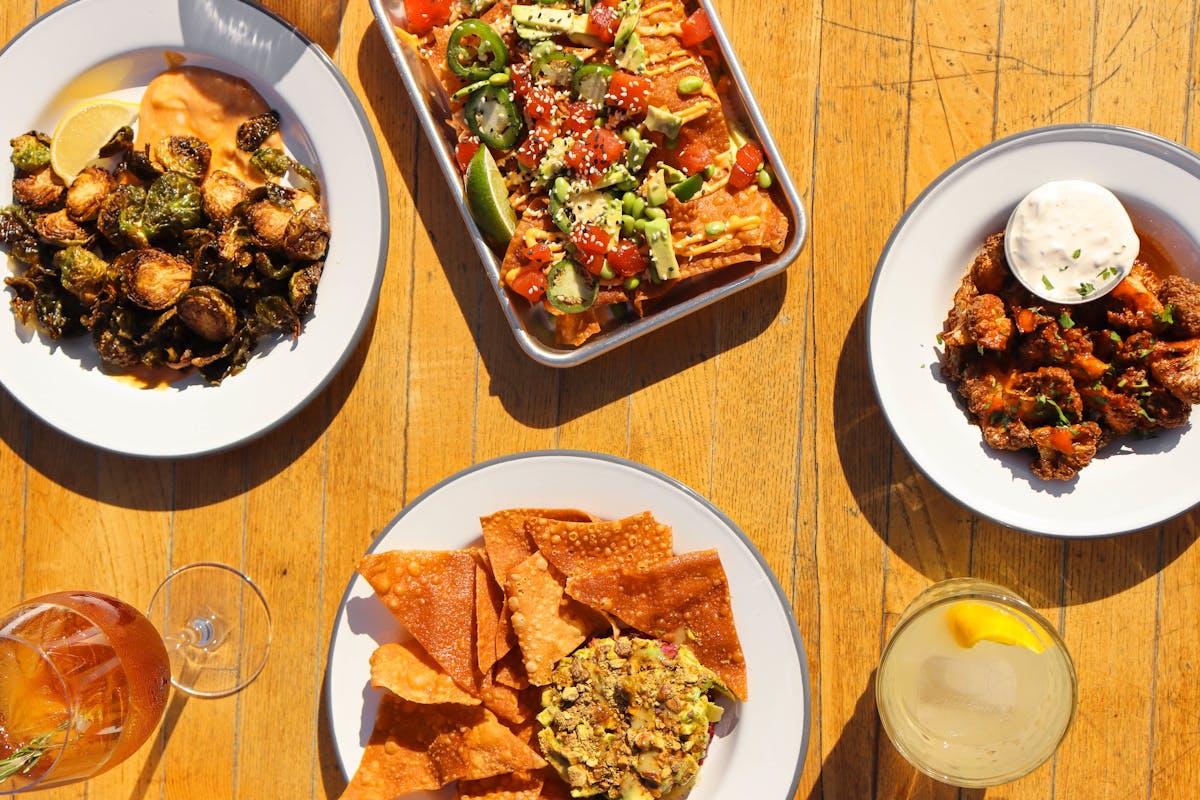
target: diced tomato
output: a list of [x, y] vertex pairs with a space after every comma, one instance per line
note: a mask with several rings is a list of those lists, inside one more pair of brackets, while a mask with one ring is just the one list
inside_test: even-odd
[[686, 47], [691, 47], [709, 38], [713, 33], [711, 22], [703, 8], [697, 8], [681, 25], [680, 41]]
[[605, 43], [613, 43], [620, 23], [620, 16], [615, 9], [615, 4], [611, 5], [601, 2], [595, 4], [589, 13], [589, 23], [587, 32], [595, 36]]
[[709, 148], [703, 139], [693, 138], [676, 150], [675, 159], [679, 168], [690, 175], [704, 170], [712, 161], [712, 156]]
[[531, 302], [538, 302], [544, 294], [547, 287], [546, 277], [539, 267], [523, 271], [510, 281], [510, 285], [513, 290], [527, 299]]
[[451, 0], [404, 0], [405, 11], [408, 22], [407, 29], [416, 35], [423, 36], [429, 33], [436, 27], [446, 24], [450, 20], [451, 6]]
[[606, 103], [623, 109], [633, 116], [646, 113], [648, 105], [648, 99], [651, 83], [649, 79], [619, 70], [611, 76], [607, 92], [604, 99]]
[[763, 162], [763, 157], [760, 149], [754, 143], [747, 143], [740, 148], [736, 155], [734, 164], [731, 170], [728, 184], [736, 191], [742, 190], [756, 180], [756, 172]]
[[580, 253], [603, 256], [608, 250], [611, 235], [603, 228], [594, 224], [579, 224], [572, 229], [570, 236], [571, 241]]
[[465, 173], [470, 162], [480, 147], [480, 142], [473, 136], [458, 143], [455, 148], [455, 158], [461, 171]]
[[535, 121], [552, 119], [556, 106], [556, 100], [553, 91], [546, 87], [532, 86], [525, 94], [525, 112]]
[[640, 251], [637, 245], [633, 241], [621, 239], [608, 254], [608, 262], [618, 274], [624, 277], [639, 275], [647, 269], [648, 265], [646, 258]]
[[579, 136], [586, 133], [594, 127], [594, 123], [597, 116], [597, 110], [589, 103], [585, 101], [576, 101], [568, 104], [566, 108], [566, 118], [563, 123], [563, 132]]
[[553, 253], [548, 243], [544, 242], [537, 242], [531, 247], [525, 249], [524, 255], [527, 260], [534, 264], [542, 266], [548, 265], [553, 259]]
[[592, 128], [583, 139], [576, 141], [566, 155], [566, 164], [581, 175], [597, 181], [624, 152], [626, 145], [623, 139], [617, 134], [605, 128]]

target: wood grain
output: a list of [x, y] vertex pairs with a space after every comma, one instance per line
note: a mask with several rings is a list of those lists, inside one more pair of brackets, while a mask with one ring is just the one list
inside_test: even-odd
[[[975, 517], [921, 476], [892, 437], [874, 397], [866, 361], [864, 306], [877, 257], [897, 219], [927, 185], [956, 160], [1000, 137], [1039, 125], [1089, 121], [1136, 126], [1194, 147], [1200, 146], [1200, 11], [1195, 3], [1116, 0], [805, 0], [759, 4], [715, 3], [804, 201], [811, 229], [803, 253], [785, 274], [580, 367], [558, 372], [531, 362], [513, 341], [365, 0], [268, 0], [263, 4], [312, 38], [346, 76], [377, 136], [390, 197], [389, 259], [379, 303], [359, 347], [327, 390], [289, 422], [250, 445], [222, 454], [178, 462], [129, 459], [93, 450], [45, 426], [0, 389], [0, 553], [0, 608], [53, 589], [97, 588], [144, 606], [168, 569], [203, 558], [233, 563], [257, 579], [274, 611], [275, 639], [267, 669], [246, 691], [217, 701], [175, 699], [157, 736], [132, 759], [90, 784], [47, 792], [45, 798], [337, 798], [346, 784], [332, 747], [324, 700], [328, 638], [354, 562], [405, 504], [449, 474], [484, 459], [532, 449], [579, 448], [629, 457], [672, 475], [711, 499], [746, 530], [787, 591], [807, 648], [813, 694], [809, 749], [796, 796], [802, 800], [1192, 798], [1200, 784], [1200, 563], [1197, 513], [1112, 541], [1070, 542], [1029, 536]], [[881, 647], [909, 600], [934, 580], [970, 574], [1011, 586], [1059, 625], [1077, 662], [1080, 700], [1075, 724], [1054, 759], [1027, 777], [996, 790], [960, 791], [923, 777], [898, 755], [878, 725], [872, 681]], [[61, 3], [48, 0], [0, 2], [0, 43]]]

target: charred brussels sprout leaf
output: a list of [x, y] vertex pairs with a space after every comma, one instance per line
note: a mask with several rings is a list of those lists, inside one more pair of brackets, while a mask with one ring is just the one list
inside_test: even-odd
[[311, 309], [315, 301], [315, 294], [323, 269], [323, 262], [316, 262], [293, 273], [288, 283], [288, 300], [295, 313], [299, 315], [307, 314]]
[[169, 136], [159, 141], [152, 154], [156, 162], [167, 172], [179, 173], [193, 181], [199, 181], [203, 179], [211, 159], [211, 150], [208, 144], [194, 136]]
[[25, 264], [36, 264], [40, 262], [40, 252], [39, 243], [25, 214], [19, 207], [11, 207], [0, 210], [0, 243], [12, 257]]
[[34, 131], [27, 133], [10, 140], [12, 151], [11, 159], [14, 166], [19, 170], [26, 173], [34, 172], [48, 166], [50, 159], [50, 139], [44, 134]]
[[278, 178], [284, 176], [291, 167], [292, 159], [281, 150], [270, 147], [260, 147], [251, 155], [250, 164], [266, 175]]
[[255, 306], [256, 323], [260, 333], [264, 334], [274, 330], [278, 331], [293, 338], [298, 337], [300, 330], [300, 321], [293, 309], [281, 296], [268, 296], [258, 300]]
[[254, 116], [239, 125], [236, 136], [236, 146], [245, 153], [255, 153], [267, 138], [279, 129], [280, 116], [276, 111], [272, 110], [266, 113]]
[[58, 271], [61, 285], [87, 307], [92, 307], [103, 294], [112, 295], [117, 290], [118, 276], [117, 270], [109, 263], [93, 252], [80, 246], [71, 246], [54, 253], [53, 264]]
[[143, 221], [152, 237], [167, 234], [178, 236], [182, 231], [200, 225], [203, 218], [201, 193], [197, 184], [182, 174], [175, 172], [167, 172], [157, 178], [147, 191], [143, 216]]
[[120, 153], [131, 151], [134, 139], [134, 133], [131, 127], [127, 126], [122, 126], [110, 139], [107, 143], [100, 148], [98, 155], [103, 158], [111, 157]]
[[96, 225], [101, 234], [111, 243], [118, 247], [130, 246], [143, 247], [147, 245], [148, 238], [140, 226], [142, 210], [145, 203], [145, 190], [139, 186], [127, 185], [120, 185], [110, 192], [101, 205], [97, 215]]

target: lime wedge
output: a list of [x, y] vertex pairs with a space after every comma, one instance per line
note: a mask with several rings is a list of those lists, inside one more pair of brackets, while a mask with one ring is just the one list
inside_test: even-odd
[[975, 601], [960, 601], [950, 606], [947, 612], [947, 620], [956, 641], [961, 647], [969, 648], [984, 640], [1006, 645], [1023, 647], [1035, 653], [1044, 652], [1044, 645], [1036, 633], [1032, 622], [1018, 612]]
[[466, 199], [469, 209], [480, 228], [485, 234], [499, 243], [507, 245], [514, 234], [517, 226], [517, 220], [509, 201], [508, 191], [503, 178], [487, 146], [481, 146], [470, 161], [465, 174]]

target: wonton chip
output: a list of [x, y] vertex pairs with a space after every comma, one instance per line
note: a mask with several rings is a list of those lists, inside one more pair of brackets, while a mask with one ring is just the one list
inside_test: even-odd
[[419, 704], [456, 703], [467, 705], [478, 705], [480, 700], [458, 687], [454, 682], [416, 642], [408, 641], [400, 643], [387, 643], [376, 649], [370, 658], [371, 682], [374, 688], [385, 689], [406, 700]]
[[490, 572], [481, 564], [477, 564], [475, 581], [476, 591], [476, 654], [478, 671], [482, 675], [488, 674], [497, 660], [505, 655], [512, 646], [507, 637], [501, 629], [502, 623], [508, 626], [504, 613], [504, 598], [502, 589], [493, 581]]
[[542, 796], [543, 776], [535, 772], [517, 772], [475, 781], [459, 781], [456, 800], [539, 800]]
[[392, 800], [398, 795], [419, 790], [436, 789], [444, 785], [438, 776], [436, 768], [427, 751], [437, 732], [430, 726], [423, 726], [409, 718], [410, 709], [419, 707], [386, 693], [381, 699], [373, 731], [360, 764], [340, 800]]
[[522, 770], [532, 770], [547, 766], [543, 758], [506, 727], [487, 709], [448, 706], [443, 708], [454, 709], [462, 723], [456, 729], [445, 732], [436, 737], [429, 747], [429, 754], [443, 783], [461, 779], [474, 780]]
[[554, 664], [581, 644], [602, 622], [591, 610], [563, 595], [564, 585], [553, 573], [543, 554], [535, 553], [510, 572], [505, 586], [513, 624], [530, 684], [541, 686], [549, 682]]
[[648, 511], [627, 518], [613, 521], [579, 523], [532, 517], [526, 520], [526, 530], [549, 562], [568, 577], [602, 568], [632, 565], [660, 560], [673, 554], [672, 528], [656, 521]]
[[473, 692], [477, 688], [474, 636], [476, 562], [470, 553], [463, 551], [389, 551], [365, 556], [357, 566], [357, 571], [365, 577], [386, 606], [441, 668], [463, 688]]
[[537, 517], [567, 521], [589, 522], [593, 519], [588, 513], [572, 509], [536, 509], [519, 508], [499, 511], [480, 519], [483, 536], [492, 571], [499, 585], [504, 587], [510, 570], [530, 557], [536, 550], [525, 529], [525, 520], [530, 517]]
[[745, 660], [734, 624], [727, 579], [716, 550], [707, 550], [679, 555], [663, 561], [638, 567], [617, 567], [569, 577], [566, 587], [568, 594], [595, 608], [610, 613], [629, 626], [659, 639], [688, 644], [700, 662], [716, 673], [738, 699], [745, 700], [747, 695]]
[[522, 658], [519, 650], [513, 650], [495, 664], [494, 671], [494, 682], [519, 690], [523, 690], [529, 686], [528, 678], [525, 672]]

